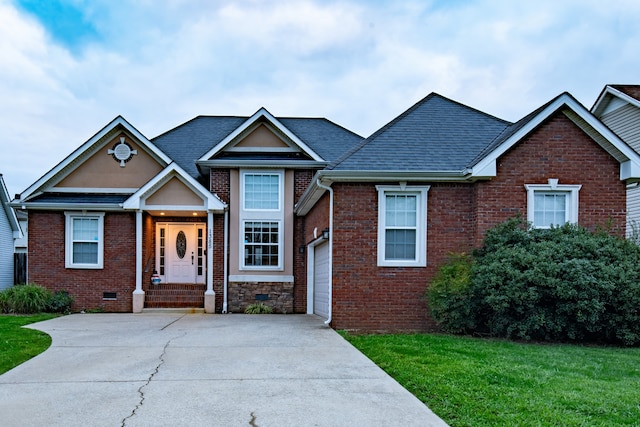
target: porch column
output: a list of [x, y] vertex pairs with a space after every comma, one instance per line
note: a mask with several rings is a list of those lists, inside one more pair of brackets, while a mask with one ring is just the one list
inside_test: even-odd
[[213, 247], [213, 212], [208, 210], [207, 215], [207, 271], [206, 280], [207, 288], [205, 295], [205, 299], [204, 308], [206, 313], [215, 313], [215, 293], [213, 289], [213, 258], [214, 254]]
[[143, 311], [145, 294], [142, 288], [143, 268], [143, 256], [142, 252], [143, 242], [143, 230], [142, 211], [137, 209], [136, 214], [136, 272], [135, 276], [136, 280], [136, 287], [133, 293], [133, 307], [132, 309], [133, 313], [140, 313]]

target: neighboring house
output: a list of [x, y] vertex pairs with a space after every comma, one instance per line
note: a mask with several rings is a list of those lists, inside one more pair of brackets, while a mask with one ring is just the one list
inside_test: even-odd
[[[590, 111], [636, 151], [640, 153], [640, 85], [606, 85]], [[640, 186], [638, 181], [629, 181], [627, 188], [627, 212], [628, 216], [627, 227], [627, 235], [640, 238]]]
[[28, 217], [27, 212], [20, 210], [15, 211], [22, 234], [20, 238], [15, 239], [14, 244], [15, 257], [14, 270], [14, 283], [17, 284], [28, 283], [27, 271], [28, 249]]
[[19, 225], [14, 209], [9, 205], [11, 200], [2, 175], [0, 173], [0, 203], [1, 207], [0, 212], [0, 290], [11, 287], [14, 283], [14, 240], [23, 237]]
[[[626, 182], [640, 178], [640, 156], [566, 92], [513, 124], [432, 93], [365, 140], [325, 119], [276, 118], [263, 108], [250, 117], [198, 117], [150, 140], [119, 116], [25, 191], [13, 204], [29, 212], [29, 280], [51, 288], [68, 290], [76, 299], [76, 308], [102, 307], [108, 311], [139, 311], [153, 307], [204, 307], [206, 312], [242, 311], [249, 303], [263, 302], [282, 312], [316, 313], [336, 328], [364, 330], [427, 330], [434, 326], [427, 312], [424, 291], [436, 270], [451, 252], [468, 251], [479, 244], [488, 228], [520, 213], [539, 228], [573, 221], [593, 229], [601, 225], [622, 236], [626, 225]], [[150, 284], [154, 269], [161, 284]]]

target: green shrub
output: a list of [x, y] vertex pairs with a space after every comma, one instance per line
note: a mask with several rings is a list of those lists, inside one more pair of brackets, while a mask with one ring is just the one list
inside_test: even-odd
[[52, 292], [40, 286], [33, 284], [24, 284], [22, 285], [17, 285], [7, 289], [2, 292], [2, 309], [4, 313], [27, 314], [32, 314], [45, 312], [52, 297]]
[[448, 261], [439, 269], [427, 291], [427, 297], [433, 318], [448, 331], [454, 333], [467, 333], [475, 329], [472, 315], [471, 274], [472, 258], [467, 254], [451, 254]]
[[271, 314], [273, 310], [272, 309], [271, 307], [267, 306], [263, 303], [255, 303], [247, 306], [245, 310], [246, 315], [247, 314]]
[[[430, 305], [434, 317], [448, 332], [481, 333], [516, 339], [612, 343], [635, 345], [640, 343], [640, 247], [632, 242], [603, 232], [592, 233], [577, 225], [567, 225], [546, 230], [530, 229], [522, 219], [516, 217], [489, 230], [481, 248], [474, 252], [469, 279], [465, 279], [467, 272], [451, 269], [451, 262], [441, 268], [433, 284], [437, 291], [429, 291]], [[457, 273], [448, 282], [470, 280], [465, 292], [449, 293], [451, 301], [431, 300], [441, 286], [437, 279], [448, 270]], [[448, 295], [441, 294], [440, 300]]]
[[50, 301], [48, 302], [47, 309], [48, 312], [57, 313], [65, 313], [67, 314], [71, 312], [71, 308], [75, 299], [66, 291], [59, 291], [51, 295]]

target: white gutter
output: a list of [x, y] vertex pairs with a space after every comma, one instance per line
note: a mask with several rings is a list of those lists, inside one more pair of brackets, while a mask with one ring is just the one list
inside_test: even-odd
[[228, 219], [229, 211], [225, 209], [224, 216], [224, 244], [223, 242], [224, 252], [223, 257], [224, 259], [223, 264], [224, 262], [223, 293], [223, 302], [222, 313], [228, 313], [228, 235], [229, 221]]
[[333, 262], [332, 261], [333, 229], [333, 213], [334, 195], [332, 187], [324, 185], [318, 178], [316, 182], [319, 187], [328, 191], [330, 199], [329, 204], [329, 272], [328, 271], [329, 279], [329, 288], [328, 297], [329, 301], [328, 308], [328, 319], [324, 322], [328, 327], [332, 320], [332, 266]]

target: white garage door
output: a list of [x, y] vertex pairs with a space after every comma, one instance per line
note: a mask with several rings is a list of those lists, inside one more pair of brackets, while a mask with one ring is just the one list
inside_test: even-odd
[[314, 248], [314, 274], [313, 278], [314, 282], [313, 303], [314, 313], [327, 319], [329, 315], [329, 243], [324, 243]]

